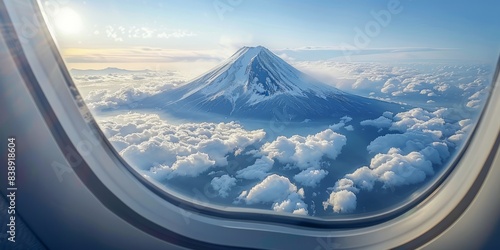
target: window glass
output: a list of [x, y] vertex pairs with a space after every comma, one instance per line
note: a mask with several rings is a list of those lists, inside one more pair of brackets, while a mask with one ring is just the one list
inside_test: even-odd
[[498, 1], [411, 1], [407, 0], [369, 1], [229, 1], [223, 0], [203, 1], [185, 0], [101, 1], [51, 0], [41, 2], [51, 30], [74, 81], [105, 135], [124, 159], [141, 174], [174, 192], [217, 205], [251, 208], [322, 218], [334, 218], [343, 214], [363, 214], [380, 212], [414, 198], [447, 168], [463, 146], [476, 123], [487, 99], [500, 48]]

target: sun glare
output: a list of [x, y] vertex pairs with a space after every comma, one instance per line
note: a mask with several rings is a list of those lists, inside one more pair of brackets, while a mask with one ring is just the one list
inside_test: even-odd
[[60, 10], [57, 14], [55, 18], [55, 22], [58, 29], [60, 31], [65, 34], [76, 34], [80, 32], [83, 27], [83, 23], [78, 13], [73, 10], [73, 9], [65, 7]]

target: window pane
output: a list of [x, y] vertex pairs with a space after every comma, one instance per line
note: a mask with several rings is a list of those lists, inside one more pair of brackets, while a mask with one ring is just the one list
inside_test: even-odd
[[175, 192], [216, 205], [252, 208], [322, 218], [334, 218], [344, 214], [371, 214], [381, 212], [415, 198], [450, 166], [474, 128], [488, 96], [500, 49], [499, 21], [495, 13], [500, 7], [497, 1], [470, 2], [466, 1], [389, 1], [385, 2], [319, 1], [114, 1], [51, 1], [43, 1], [43, 7], [55, 38], [74, 80], [101, 128], [120, 155], [141, 174]]

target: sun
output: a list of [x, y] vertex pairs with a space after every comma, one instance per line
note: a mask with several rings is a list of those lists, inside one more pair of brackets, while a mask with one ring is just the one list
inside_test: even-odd
[[60, 9], [56, 15], [55, 18], [55, 23], [58, 30], [65, 34], [66, 34], [70, 35], [79, 33], [82, 29], [83, 28], [83, 24], [82, 20], [80, 16], [77, 12], [72, 9], [68, 7], [63, 7], [65, 8]]

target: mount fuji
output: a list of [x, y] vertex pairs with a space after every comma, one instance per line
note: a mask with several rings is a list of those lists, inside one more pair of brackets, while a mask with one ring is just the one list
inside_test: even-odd
[[267, 49], [261, 46], [256, 47], [244, 47], [240, 49], [233, 55], [210, 71], [180, 87], [162, 92], [143, 100], [141, 106], [170, 110], [183, 113], [192, 112], [214, 113], [230, 117], [265, 119], [269, 119], [280, 115], [288, 120], [301, 121], [308, 119], [321, 120], [341, 117], [346, 115], [360, 117], [378, 117], [383, 111], [401, 111], [400, 105], [362, 97], [344, 92], [336, 88], [316, 80], [306, 74], [301, 72]]

